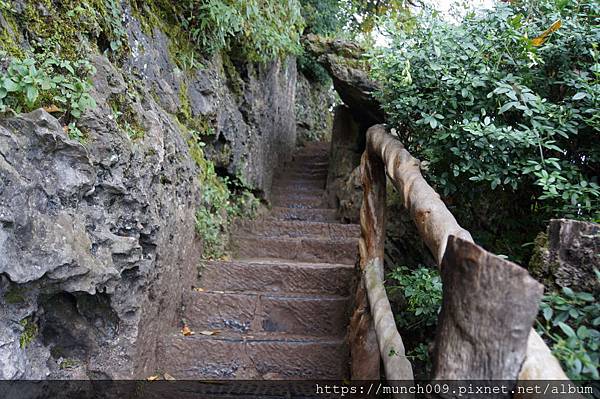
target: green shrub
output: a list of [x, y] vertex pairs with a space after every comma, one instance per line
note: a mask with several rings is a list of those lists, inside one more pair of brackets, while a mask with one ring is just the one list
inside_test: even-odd
[[31, 111], [41, 106], [48, 106], [55, 105], [64, 110], [69, 118], [79, 118], [85, 110], [95, 107], [96, 103], [89, 93], [92, 86], [88, 78], [95, 73], [95, 69], [88, 61], [78, 61], [74, 62], [50, 56], [36, 58], [12, 59], [6, 71], [0, 78], [0, 112], [6, 112], [9, 108], [18, 113]]
[[[429, 179], [457, 210], [465, 209], [459, 219], [475, 230], [486, 232], [492, 240], [515, 238], [518, 244], [506, 244], [508, 250], [497, 243], [490, 245], [498, 252], [512, 252], [541, 229], [542, 221], [553, 216], [598, 219], [600, 210], [600, 189], [597, 182], [600, 165], [599, 121], [600, 77], [599, 49], [600, 29], [594, 18], [600, 11], [597, 1], [543, 0], [539, 1], [497, 2], [493, 10], [469, 13], [459, 24], [446, 21], [434, 12], [425, 12], [416, 18], [417, 23], [414, 29], [399, 30], [392, 26], [391, 46], [372, 53], [372, 71], [382, 88], [378, 95], [393, 127], [402, 141], [415, 156], [423, 160]], [[534, 40], [557, 21], [561, 21], [562, 27], [545, 35], [545, 41]]]
[[545, 295], [540, 307], [540, 317], [537, 323], [537, 330], [549, 343], [553, 354], [559, 359], [566, 371], [569, 378], [575, 380], [600, 380], [600, 333], [597, 328], [600, 324], [600, 304], [592, 294], [584, 292], [577, 292], [565, 287], [561, 293], [552, 293]]
[[437, 270], [421, 266], [413, 270], [403, 266], [396, 268], [387, 275], [386, 286], [388, 292], [393, 299], [399, 293], [401, 298], [398, 303], [394, 305], [396, 323], [406, 346], [406, 354], [413, 365], [416, 378], [427, 379], [431, 370], [432, 365], [428, 351], [428, 346], [433, 342], [438, 315], [441, 308], [443, 290], [441, 279]]
[[415, 270], [411, 270], [406, 267], [402, 266], [398, 267], [388, 274], [388, 291], [392, 294], [399, 291], [402, 295], [406, 304], [400, 313], [396, 315], [397, 324], [403, 329], [412, 330], [425, 327], [435, 326], [441, 305], [442, 295], [442, 284], [441, 279], [437, 270], [424, 267], [421, 267]]
[[303, 26], [303, 21], [300, 11], [300, 6], [297, 0], [278, 1], [274, 0], [191, 0], [180, 5], [181, 10], [183, 29], [189, 32], [190, 39], [207, 53], [214, 53], [224, 49], [234, 48], [240, 51], [242, 56], [253, 61], [265, 62], [290, 53], [297, 54], [300, 50], [299, 39]]

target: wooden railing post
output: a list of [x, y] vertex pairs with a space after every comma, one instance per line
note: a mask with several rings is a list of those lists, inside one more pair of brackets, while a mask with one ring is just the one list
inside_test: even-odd
[[[434, 256], [441, 271], [444, 288], [442, 312], [439, 319], [436, 341], [434, 378], [440, 380], [505, 380], [521, 382], [525, 380], [567, 380], [566, 375], [539, 335], [531, 327], [537, 314], [538, 303], [544, 289], [521, 267], [498, 257], [475, 245], [470, 233], [459, 225], [440, 197], [421, 175], [419, 161], [410, 155], [400, 142], [387, 133], [383, 125], [376, 125], [367, 130], [367, 142], [361, 165], [364, 194], [361, 210], [360, 268], [361, 280], [356, 299], [357, 307], [351, 323], [351, 341], [354, 378], [355, 362], [365, 361], [372, 373], [358, 373], [358, 377], [377, 378], [379, 355], [383, 361], [387, 380], [413, 380], [412, 368], [405, 355], [403, 343], [397, 329], [383, 283], [384, 273], [383, 264], [385, 235], [386, 175], [398, 190], [416, 226], [420, 236]], [[374, 335], [379, 352], [372, 350]]]
[[[370, 313], [379, 349], [378, 353], [383, 361], [386, 378], [390, 381], [395, 380], [412, 380], [413, 376], [411, 364], [406, 357], [403, 342], [397, 330], [394, 318], [384, 285], [384, 270], [383, 266], [385, 234], [386, 190], [386, 177], [384, 164], [376, 154], [370, 154], [368, 147], [361, 158], [361, 175], [364, 195], [360, 212], [361, 230], [361, 238], [359, 242], [360, 255], [361, 283], [366, 289]], [[371, 363], [375, 360], [376, 353], [372, 353]], [[362, 294], [361, 302], [364, 303], [364, 294]]]
[[[530, 276], [526, 270], [515, 264], [492, 254], [470, 242], [451, 235], [442, 263], [441, 270], [443, 285], [443, 297], [442, 310], [439, 316], [435, 344], [433, 380], [476, 380], [492, 382], [499, 381], [516, 384], [521, 367], [526, 355], [529, 333], [537, 315], [538, 304], [543, 292], [543, 286]], [[511, 397], [510, 392], [496, 397]]]

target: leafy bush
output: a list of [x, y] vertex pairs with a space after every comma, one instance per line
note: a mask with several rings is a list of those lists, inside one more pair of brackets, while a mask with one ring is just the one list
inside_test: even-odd
[[0, 76], [0, 112], [5, 112], [10, 109], [18, 113], [31, 111], [42, 106], [49, 107], [53, 106], [64, 111], [67, 117], [66, 122], [79, 118], [84, 111], [97, 105], [89, 93], [92, 86], [88, 79], [95, 73], [95, 68], [87, 61], [72, 61], [44, 55], [36, 58], [12, 59], [5, 73]]
[[398, 30], [392, 26], [391, 46], [372, 53], [373, 75], [381, 84], [380, 99], [392, 125], [402, 141], [414, 155], [422, 159], [430, 179], [451, 205], [456, 204], [470, 215], [480, 214], [470, 227], [489, 231], [492, 236], [502, 236], [497, 230], [508, 227], [522, 240], [524, 232], [532, 236], [540, 229], [541, 221], [554, 215], [596, 219], [600, 216], [600, 189], [597, 183], [600, 166], [599, 122], [600, 76], [599, 49], [600, 27], [593, 19], [600, 11], [598, 2], [566, 0], [542, 0], [505, 3], [497, 2], [494, 10], [469, 13], [458, 25], [444, 20], [437, 13], [426, 11], [417, 18], [416, 29]]
[[397, 294], [401, 294], [400, 303], [395, 306], [395, 319], [406, 346], [406, 352], [412, 363], [416, 377], [422, 379], [428, 379], [432, 364], [429, 356], [428, 347], [433, 341], [438, 315], [441, 308], [442, 298], [442, 282], [437, 270], [423, 267], [412, 270], [403, 266], [396, 268], [387, 275], [386, 288], [392, 299]]
[[441, 305], [442, 297], [442, 282], [437, 270], [421, 267], [415, 270], [411, 270], [403, 266], [395, 269], [388, 275], [388, 291], [392, 294], [398, 291], [402, 294], [406, 304], [400, 313], [396, 315], [397, 324], [404, 329], [412, 330], [425, 327], [435, 326]]
[[[560, 360], [569, 377], [574, 380], [600, 379], [600, 333], [597, 328], [600, 324], [600, 304], [592, 294], [584, 292], [577, 292], [565, 287], [561, 293], [551, 293], [545, 296], [541, 304], [541, 316], [537, 323], [537, 329], [541, 336], [549, 341], [553, 354]], [[600, 273], [597, 278], [600, 280]]]
[[289, 53], [296, 53], [300, 52], [299, 39], [303, 26], [303, 21], [298, 0], [279, 1], [275, 0], [191, 0], [180, 5], [183, 27], [190, 33], [190, 39], [196, 43], [209, 54], [233, 47], [239, 49], [244, 56], [251, 60], [264, 62]]

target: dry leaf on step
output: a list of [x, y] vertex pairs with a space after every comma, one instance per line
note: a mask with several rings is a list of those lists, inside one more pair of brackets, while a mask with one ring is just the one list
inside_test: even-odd
[[155, 381], [159, 379], [161, 377], [158, 375], [153, 375], [149, 377], [148, 376], [146, 380], [149, 381]]
[[200, 334], [208, 336], [210, 336], [219, 334], [219, 331], [212, 331], [204, 330], [206, 331], [201, 331]]
[[43, 108], [45, 111], [49, 113], [60, 112], [63, 110], [57, 106], [53, 104], [52, 105], [44, 107]]
[[176, 379], [174, 377], [167, 373], [166, 372], [163, 376], [165, 380], [170, 381], [175, 381]]
[[184, 336], [190, 336], [195, 334], [187, 325], [183, 327], [181, 331]]

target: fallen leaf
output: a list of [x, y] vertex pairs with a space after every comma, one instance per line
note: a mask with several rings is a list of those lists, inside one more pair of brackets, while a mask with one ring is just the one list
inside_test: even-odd
[[181, 331], [184, 336], [188, 336], [196, 334], [186, 325], [182, 328], [182, 330]]
[[208, 336], [216, 335], [219, 334], [219, 331], [213, 331], [203, 330], [205, 331], [201, 331], [200, 334]]
[[197, 287], [192, 289], [194, 290], [192, 291], [199, 292], [204, 292], [206, 291], [202, 288]]
[[44, 107], [43, 108], [45, 111], [49, 113], [60, 112], [63, 110], [54, 104], [52, 104], [52, 105]]
[[542, 45], [546, 40], [549, 35], [559, 29], [562, 25], [561, 20], [557, 20], [546, 30], [540, 35], [532, 40], [532, 45], [537, 47]]
[[176, 379], [174, 377], [167, 373], [166, 372], [163, 376], [165, 380], [170, 381], [175, 381]]
[[149, 377], [147, 377], [146, 381], [155, 381], [159, 379], [161, 377], [158, 374], [157, 375], [153, 375]]

